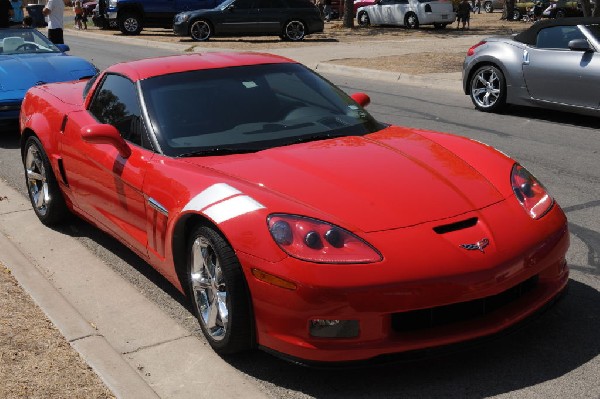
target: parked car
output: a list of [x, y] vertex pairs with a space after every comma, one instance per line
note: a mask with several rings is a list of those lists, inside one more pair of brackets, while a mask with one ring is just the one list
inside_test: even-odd
[[463, 85], [465, 94], [470, 95], [474, 104], [479, 110], [493, 112], [502, 110], [507, 103], [533, 106], [593, 115], [600, 115], [600, 53], [600, 24], [598, 18], [567, 18], [540, 21], [513, 37], [490, 37], [476, 44], [469, 49], [463, 65]]
[[532, 9], [536, 2], [540, 1], [542, 9], [546, 9], [550, 4], [550, 0], [516, 0], [515, 3], [515, 7], [513, 15], [513, 20], [519, 20], [523, 19], [523, 17], [527, 15], [529, 10]]
[[482, 8], [485, 12], [490, 13], [491, 13], [496, 10], [501, 10], [503, 9], [505, 4], [505, 0], [485, 0], [483, 1], [482, 2]]
[[173, 30], [176, 35], [183, 36], [189, 36], [196, 41], [205, 41], [214, 36], [257, 35], [273, 35], [278, 36], [285, 40], [298, 41], [303, 40], [305, 36], [314, 33], [322, 32], [324, 28], [323, 18], [317, 6], [311, 0], [227, 0], [213, 10], [199, 10], [183, 12], [175, 16], [173, 23]]
[[576, 17], [583, 17], [583, 10], [579, 1], [569, 1], [561, 0], [550, 2], [548, 6], [544, 11], [542, 15], [545, 18], [553, 18]]
[[0, 124], [16, 124], [22, 100], [27, 90], [36, 85], [55, 82], [77, 80], [91, 77], [97, 73], [95, 66], [86, 60], [78, 57], [68, 56], [65, 52], [69, 51], [69, 46], [62, 44], [54, 45], [38, 29], [17, 27], [0, 29]]
[[286, 58], [258, 53], [206, 53], [138, 60], [114, 65], [87, 82], [38, 86], [28, 91], [21, 110], [22, 152], [29, 196], [35, 213], [45, 225], [65, 224], [68, 211], [87, 219], [130, 247], [186, 295], [208, 343], [221, 355], [256, 347], [304, 362], [334, 362], [358, 360], [471, 340], [507, 329], [551, 303], [567, 286], [568, 270], [565, 257], [569, 244], [568, 226], [564, 213], [543, 186], [523, 166], [489, 146], [464, 137], [379, 123], [363, 108], [371, 101], [365, 92], [350, 96], [304, 66]]
[[353, 16], [355, 17], [357, 13], [358, 8], [366, 6], [375, 4], [378, 0], [354, 0], [353, 9]]
[[444, 28], [455, 21], [456, 15], [454, 11], [452, 2], [447, 0], [378, 0], [375, 4], [362, 7], [357, 10], [357, 22], [360, 26], [379, 25], [393, 25], [404, 26], [411, 29], [415, 29], [422, 25], [433, 25], [437, 28]]
[[174, 16], [180, 12], [201, 9], [211, 9], [221, 4], [224, 0], [195, 0], [177, 1], [171, 0], [167, 1], [161, 0], [108, 0], [108, 5], [106, 15], [109, 27], [117, 26], [124, 35], [137, 35], [145, 28], [171, 28], [173, 23]]

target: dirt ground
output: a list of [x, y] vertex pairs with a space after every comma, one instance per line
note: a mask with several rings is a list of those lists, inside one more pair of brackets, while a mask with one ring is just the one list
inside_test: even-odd
[[[7, 268], [0, 264], [0, 398], [113, 398], [112, 394], [67, 342], [18, 284]], [[146, 29], [138, 38], [177, 43], [189, 43], [190, 49], [194, 46], [213, 47], [252, 50], [298, 46], [307, 46], [333, 42], [349, 43], [365, 40], [397, 40], [401, 38], [421, 38], [432, 37], [439, 41], [442, 49], [444, 37], [455, 37], [459, 35], [499, 35], [516, 33], [527, 27], [524, 23], [502, 21], [500, 13], [472, 15], [470, 30], [455, 30], [455, 25], [444, 30], [437, 30], [427, 27], [417, 30], [411, 30], [395, 27], [379, 27], [344, 29], [339, 22], [328, 23], [324, 33], [308, 36], [303, 42], [297, 43], [284, 42], [274, 37], [214, 38], [206, 43], [198, 44], [187, 38], [176, 37], [167, 29]], [[450, 53], [442, 51], [407, 57], [381, 57], [373, 59], [347, 59], [335, 61], [346, 65], [407, 73], [427, 73], [460, 71], [465, 52]], [[88, 32], [120, 36], [121, 32], [101, 30], [92, 26], [90, 20]]]
[[0, 398], [10, 399], [59, 398], [115, 398], [78, 354], [65, 340], [60, 333], [33, 302], [30, 296], [23, 291], [8, 269], [0, 263], [0, 338]]

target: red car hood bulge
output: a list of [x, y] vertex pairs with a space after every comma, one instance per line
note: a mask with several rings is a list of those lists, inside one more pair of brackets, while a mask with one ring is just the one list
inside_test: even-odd
[[[362, 137], [346, 137], [281, 147], [247, 155], [189, 159], [188, 160], [261, 186], [332, 216], [328, 221], [332, 222], [339, 221], [344, 223], [344, 227], [369, 232], [411, 226], [430, 221], [439, 220], [482, 208], [502, 200], [502, 196], [487, 179], [453, 153], [421, 135], [415, 130], [391, 127], [379, 132]], [[287, 209], [270, 209], [274, 212], [285, 212]]]

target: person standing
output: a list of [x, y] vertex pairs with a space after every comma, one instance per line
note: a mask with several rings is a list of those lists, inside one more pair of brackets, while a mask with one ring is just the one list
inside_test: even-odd
[[456, 29], [459, 29], [461, 22], [462, 24], [462, 29], [468, 28], [470, 24], [470, 20], [471, 6], [468, 0], [462, 0], [459, 4], [457, 8], [457, 25]]
[[14, 25], [18, 24], [22, 24], [23, 19], [24, 15], [23, 10], [23, 4], [21, 0], [11, 0], [11, 5], [13, 9], [12, 24]]
[[10, 19], [13, 15], [14, 12], [10, 0], [0, 0], [0, 28], [8, 28], [10, 25]]
[[327, 21], [328, 23], [331, 19], [331, 15], [332, 9], [331, 10], [332, 1], [330, 0], [324, 0], [323, 3], [323, 11], [326, 23]]
[[43, 10], [43, 14], [48, 17], [48, 37], [52, 43], [57, 44], [64, 44], [63, 32], [64, 20], [64, 13], [65, 5], [63, 0], [49, 0]]

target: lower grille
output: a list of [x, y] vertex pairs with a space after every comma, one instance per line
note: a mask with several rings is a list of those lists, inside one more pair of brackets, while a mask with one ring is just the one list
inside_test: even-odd
[[488, 315], [516, 300], [535, 288], [538, 282], [538, 276], [535, 276], [499, 294], [467, 302], [458, 303], [449, 305], [413, 311], [392, 314], [392, 327], [394, 331], [401, 332], [411, 331], [425, 329], [474, 319]]

